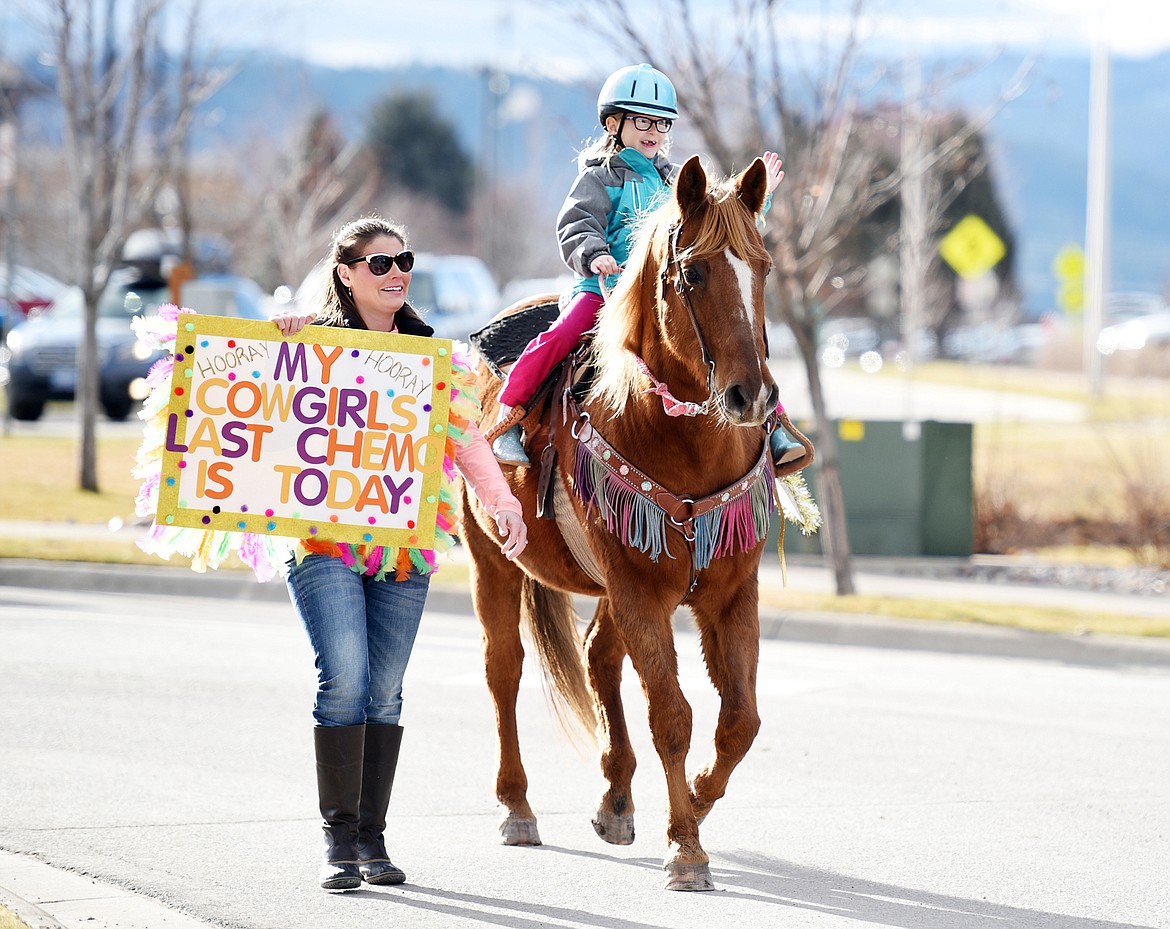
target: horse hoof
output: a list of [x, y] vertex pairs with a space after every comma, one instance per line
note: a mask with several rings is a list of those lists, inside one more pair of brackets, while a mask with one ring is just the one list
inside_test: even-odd
[[507, 816], [500, 824], [499, 828], [501, 844], [512, 846], [538, 846], [542, 844], [535, 819], [525, 819], [512, 816]]
[[608, 843], [616, 845], [629, 845], [633, 843], [635, 835], [633, 816], [625, 815], [618, 815], [608, 811], [598, 811], [592, 819], [592, 824], [598, 836]]
[[715, 887], [711, 877], [709, 865], [705, 864], [688, 864], [677, 863], [666, 866], [668, 878], [664, 889], [671, 891], [689, 891], [693, 892], [714, 891]]

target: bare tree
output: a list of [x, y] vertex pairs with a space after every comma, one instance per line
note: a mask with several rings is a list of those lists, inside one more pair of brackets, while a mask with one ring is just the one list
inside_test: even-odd
[[[847, 0], [843, 17], [825, 17], [824, 41], [813, 49], [790, 40], [782, 22], [783, 0], [733, 0], [722, 9], [719, 23], [700, 13], [705, 5], [695, 0], [666, 0], [651, 17], [637, 0], [594, 0], [579, 20], [633, 60], [648, 61], [668, 74], [678, 87], [681, 109], [722, 172], [742, 169], [765, 148], [782, 153], [787, 176], [774, 195], [765, 240], [774, 260], [771, 297], [794, 335], [806, 371], [817, 436], [819, 501], [825, 514], [824, 542], [839, 594], [852, 594], [854, 588], [836, 439], [826, 407], [818, 349], [820, 323], [840, 300], [865, 288], [866, 265], [844, 247], [864, 221], [898, 195], [903, 176], [899, 158], [888, 159], [888, 146], [872, 145], [872, 112], [862, 102], [886, 75], [881, 65], [864, 61], [861, 31], [865, 0]], [[940, 169], [990, 117], [968, 123], [954, 136], [936, 140], [920, 155], [919, 170]], [[922, 215], [926, 231], [916, 249], [929, 248], [929, 227], [941, 214], [937, 204]], [[568, 0], [553, 0], [567, 9], [576, 7]], [[928, 262], [919, 250], [916, 268]]]
[[56, 60], [58, 94], [64, 113], [65, 148], [70, 167], [70, 241], [74, 244], [72, 277], [85, 293], [85, 333], [78, 354], [77, 401], [80, 429], [79, 485], [84, 490], [97, 491], [95, 423], [99, 392], [96, 327], [98, 301], [127, 238], [150, 214], [156, 197], [183, 151], [196, 108], [226, 77], [202, 66], [197, 46], [200, 0], [185, 4], [184, 46], [173, 62], [164, 51], [162, 31], [164, 11], [178, 5], [164, 0], [44, 0], [47, 24]]
[[310, 114], [299, 142], [273, 175], [282, 180], [268, 194], [263, 207], [281, 281], [299, 282], [319, 258], [333, 230], [372, 204], [379, 182], [378, 170], [361, 142], [344, 140], [332, 116], [322, 108]]

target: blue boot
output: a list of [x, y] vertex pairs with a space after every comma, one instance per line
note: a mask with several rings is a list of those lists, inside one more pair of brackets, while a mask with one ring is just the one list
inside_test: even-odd
[[792, 439], [781, 425], [777, 424], [770, 436], [770, 446], [773, 462], [776, 467], [785, 464], [796, 461], [804, 457], [806, 453], [804, 446]]
[[521, 466], [529, 466], [531, 463], [523, 444], [521, 426], [517, 423], [495, 439], [492, 444], [492, 450], [496, 458], [502, 463]]

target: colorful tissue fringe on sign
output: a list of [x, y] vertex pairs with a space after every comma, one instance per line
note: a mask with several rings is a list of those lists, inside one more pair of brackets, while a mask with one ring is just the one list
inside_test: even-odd
[[[454, 486], [456, 448], [467, 441], [467, 427], [478, 418], [480, 410], [469, 356], [458, 350], [452, 353], [451, 400], [439, 498], [434, 548], [425, 550], [354, 544], [313, 539], [296, 540], [259, 534], [161, 525], [156, 521], [137, 546], [168, 561], [175, 554], [191, 559], [191, 568], [200, 573], [217, 568], [233, 553], [262, 581], [273, 580], [292, 554], [299, 561], [308, 554], [319, 553], [339, 557], [353, 572], [382, 580], [392, 573], [396, 580], [406, 579], [412, 569], [426, 575], [437, 569], [437, 554], [450, 550], [458, 524]], [[167, 304], [156, 315], [134, 318], [132, 325], [138, 338], [156, 349], [166, 350], [170, 355], [155, 364], [146, 378], [150, 392], [139, 415], [144, 421], [144, 436], [131, 474], [142, 481], [136, 501], [136, 514], [156, 517], [166, 438], [168, 408], [179, 314], [191, 311]]]

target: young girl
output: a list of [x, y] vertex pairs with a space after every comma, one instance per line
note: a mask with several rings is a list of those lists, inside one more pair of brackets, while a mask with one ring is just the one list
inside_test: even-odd
[[[602, 277], [608, 292], [629, 255], [631, 230], [637, 217], [659, 205], [680, 168], [665, 157], [669, 148], [669, 132], [678, 114], [676, 92], [669, 78], [646, 63], [619, 69], [605, 81], [598, 98], [598, 117], [606, 133], [580, 156], [578, 175], [557, 217], [557, 234], [563, 259], [577, 278], [558, 320], [530, 342], [511, 368], [500, 396], [500, 423], [509, 418], [515, 407], [525, 407], [549, 373], [570, 353], [584, 333], [593, 327], [603, 302]], [[492, 448], [499, 461], [514, 465], [529, 465], [518, 422], [495, 439]], [[772, 452], [778, 464], [804, 454], [803, 448], [778, 428], [772, 432]], [[783, 177], [779, 156], [765, 151], [763, 158], [767, 171], [767, 198], [761, 214], [770, 206], [771, 193]]]

